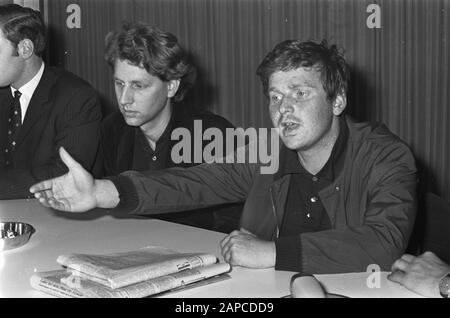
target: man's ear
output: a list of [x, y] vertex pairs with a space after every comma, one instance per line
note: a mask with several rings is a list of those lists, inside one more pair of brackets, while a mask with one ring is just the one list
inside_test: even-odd
[[17, 47], [17, 51], [20, 57], [21, 57], [24, 59], [28, 59], [33, 56], [34, 52], [34, 45], [32, 41], [28, 39], [24, 39], [19, 42]]
[[167, 94], [168, 98], [172, 98], [177, 92], [180, 84], [180, 80], [178, 79], [174, 80], [171, 80], [167, 82], [168, 92]]
[[347, 103], [346, 97], [345, 94], [341, 93], [339, 94], [338, 94], [333, 103], [333, 114], [336, 116], [338, 116], [342, 114], [346, 107]]

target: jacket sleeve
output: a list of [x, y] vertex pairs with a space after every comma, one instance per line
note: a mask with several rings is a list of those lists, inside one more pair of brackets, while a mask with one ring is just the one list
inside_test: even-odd
[[393, 142], [377, 154], [373, 164], [358, 176], [358, 180], [368, 179], [367, 184], [367, 191], [363, 191], [361, 197], [355, 197], [355, 193], [349, 193], [339, 199], [366, 202], [361, 207], [361, 211], [343, 211], [341, 217], [348, 218], [350, 213], [360, 216], [361, 221], [338, 226], [334, 230], [312, 233], [307, 233], [300, 235], [301, 247], [301, 267], [303, 272], [318, 273], [365, 272], [370, 264], [375, 264], [382, 270], [388, 270], [394, 261], [405, 251], [414, 223], [417, 206], [417, 196], [416, 192], [417, 180], [415, 162], [412, 154], [407, 146], [399, 142]]
[[253, 182], [253, 176], [257, 168], [257, 164], [221, 163], [206, 163], [190, 168], [171, 168], [166, 170], [141, 172], [127, 171], [116, 177], [109, 178], [115, 185], [119, 192], [120, 202], [115, 209], [121, 211], [125, 211], [131, 214], [154, 214], [196, 209], [227, 203], [241, 202], [245, 200]]
[[96, 174], [93, 170], [97, 156], [99, 145], [99, 126], [101, 118], [101, 109], [99, 100], [95, 91], [91, 87], [82, 86], [66, 99], [56, 99], [55, 103], [65, 102], [65, 107], [57, 106], [61, 109], [57, 115], [54, 125], [55, 134], [54, 139], [48, 141], [53, 143], [53, 147], [52, 154], [47, 162], [43, 165], [33, 166], [28, 169], [22, 169], [0, 170], [0, 199], [14, 199], [31, 197], [29, 191], [29, 187], [37, 182], [59, 176], [67, 172], [67, 168], [61, 160], [59, 156], [58, 149], [62, 146], [81, 164], [88, 170]]

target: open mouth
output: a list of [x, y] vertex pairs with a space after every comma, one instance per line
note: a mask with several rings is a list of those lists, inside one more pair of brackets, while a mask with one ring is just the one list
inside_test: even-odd
[[286, 122], [282, 122], [281, 125], [282, 129], [284, 134], [288, 134], [294, 131], [300, 127], [300, 124], [295, 122], [287, 121]]

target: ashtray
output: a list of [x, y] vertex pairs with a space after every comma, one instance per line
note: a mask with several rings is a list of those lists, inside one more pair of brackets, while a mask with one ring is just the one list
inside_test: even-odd
[[27, 243], [31, 235], [34, 231], [34, 228], [30, 224], [19, 222], [0, 222], [0, 251], [11, 250], [19, 247]]

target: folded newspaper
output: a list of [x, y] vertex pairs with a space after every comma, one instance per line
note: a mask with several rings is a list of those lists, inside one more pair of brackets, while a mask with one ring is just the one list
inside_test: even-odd
[[213, 277], [230, 271], [230, 265], [226, 263], [217, 263], [217, 257], [211, 254], [199, 253], [181, 253], [162, 247], [152, 246], [135, 251], [102, 255], [79, 254], [61, 255], [56, 261], [67, 269], [36, 273], [32, 276], [30, 281], [33, 288], [61, 297], [144, 297], [181, 287]]
[[[188, 287], [198, 282], [201, 283], [220, 275], [230, 271], [230, 265], [226, 263], [219, 263], [203, 267], [186, 270], [176, 273], [163, 276], [120, 288], [112, 289], [93, 281], [75, 276], [65, 270], [59, 270], [36, 273], [31, 278], [31, 286], [36, 289], [58, 297], [69, 298], [140, 298], [155, 295], [167, 291], [171, 291], [183, 287]], [[210, 283], [218, 281], [218, 280], [208, 282]]]

